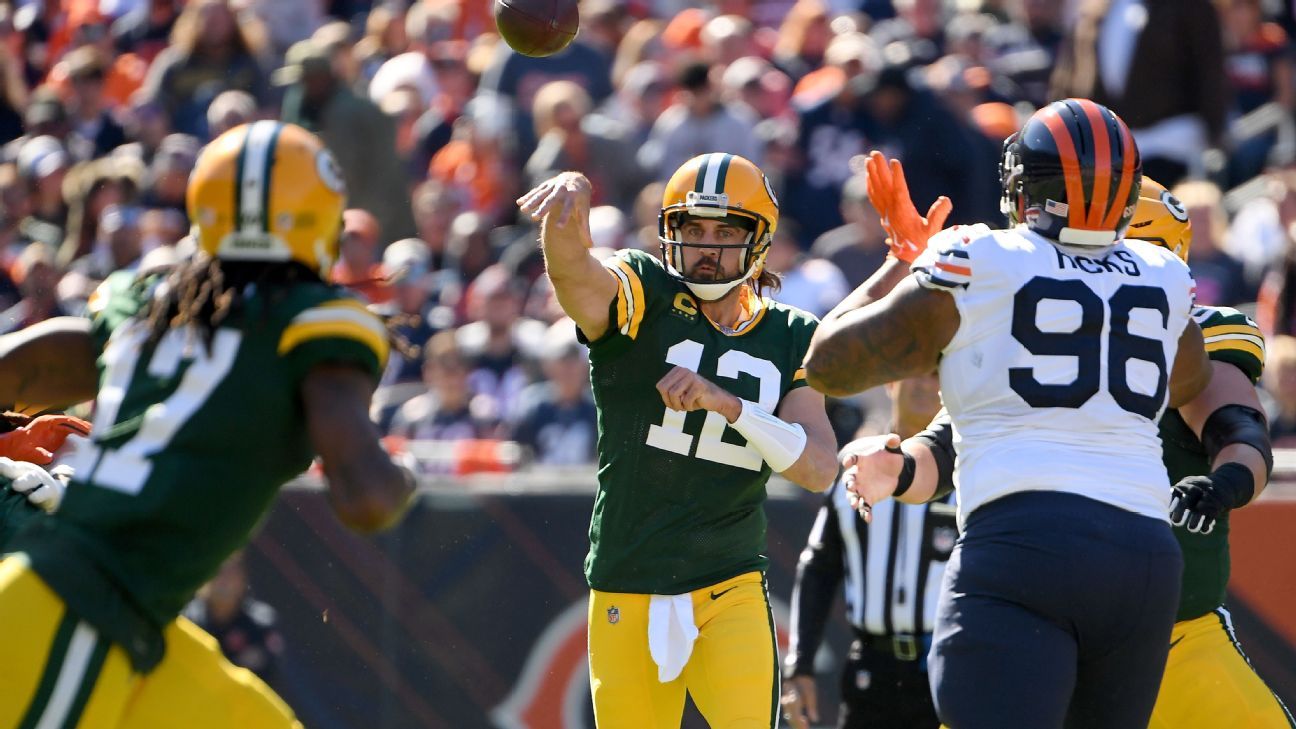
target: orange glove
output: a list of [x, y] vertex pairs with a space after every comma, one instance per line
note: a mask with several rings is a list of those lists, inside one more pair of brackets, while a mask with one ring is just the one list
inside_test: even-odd
[[942, 195], [931, 205], [926, 218], [919, 216], [911, 198], [901, 163], [893, 159], [888, 162], [879, 151], [870, 152], [865, 162], [867, 195], [880, 216], [882, 224], [888, 235], [887, 243], [893, 256], [910, 264], [925, 250], [930, 237], [941, 230], [952, 209], [952, 204], [948, 197]]
[[42, 465], [47, 465], [52, 462], [54, 452], [60, 448], [69, 435], [89, 436], [91, 424], [79, 418], [63, 415], [45, 415], [34, 419], [27, 425], [0, 436], [0, 457]]

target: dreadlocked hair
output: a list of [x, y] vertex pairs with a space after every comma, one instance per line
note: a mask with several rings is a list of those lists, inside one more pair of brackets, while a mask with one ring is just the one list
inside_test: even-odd
[[[242, 312], [251, 288], [266, 294], [272, 304], [285, 296], [293, 285], [304, 283], [323, 283], [322, 279], [311, 269], [297, 262], [273, 263], [223, 261], [205, 254], [199, 254], [189, 261], [172, 268], [158, 294], [150, 299], [138, 316], [146, 322], [150, 331], [146, 346], [155, 346], [169, 330], [193, 326], [202, 334], [204, 344], [209, 352], [216, 329], [233, 314]], [[405, 326], [417, 326], [419, 317], [399, 314], [382, 317], [391, 347], [405, 357], [413, 359], [419, 357], [420, 349], [399, 330]]]
[[764, 266], [762, 266], [753, 283], [757, 294], [762, 295], [769, 293], [777, 293], [781, 288], [782, 283], [780, 275]]
[[298, 283], [321, 282], [319, 276], [300, 263], [261, 263], [224, 261], [201, 253], [173, 268], [159, 292], [147, 302], [140, 314], [150, 329], [148, 346], [156, 345], [167, 331], [192, 326], [199, 330], [209, 351], [216, 330], [231, 314], [242, 311], [249, 288], [254, 285], [275, 297], [284, 295], [290, 286]]

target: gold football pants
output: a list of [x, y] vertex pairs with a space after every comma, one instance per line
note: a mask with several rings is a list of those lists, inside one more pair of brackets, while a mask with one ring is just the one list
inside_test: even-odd
[[686, 692], [712, 727], [731, 729], [770, 729], [776, 725], [780, 689], [773, 619], [763, 575], [753, 571], [691, 593], [695, 624], [699, 632], [687, 664], [676, 679], [662, 684], [648, 645], [648, 620], [650, 595], [591, 591], [588, 620], [590, 677], [596, 723], [599, 729], [680, 729]]
[[1245, 727], [1249, 729], [1294, 729], [1296, 723], [1282, 703], [1254, 671], [1236, 640], [1228, 612], [1221, 607], [1201, 617], [1176, 623], [1173, 629], [1169, 656], [1149, 729], [1218, 729], [1222, 727]]
[[79, 729], [158, 729], [181, 726], [202, 729], [301, 729], [291, 710], [261, 681], [250, 672], [232, 665], [223, 657], [214, 638], [183, 618], [173, 621], [164, 632], [168, 650], [162, 662], [147, 677], [133, 671], [126, 653], [68, 610], [59, 597], [30, 568], [20, 554], [0, 561], [0, 667], [0, 729], [75, 727]]

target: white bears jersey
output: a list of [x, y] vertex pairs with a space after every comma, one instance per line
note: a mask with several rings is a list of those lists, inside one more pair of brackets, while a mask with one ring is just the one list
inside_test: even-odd
[[1078, 494], [1160, 520], [1167, 520], [1170, 492], [1156, 424], [1168, 401], [1169, 381], [1179, 339], [1189, 321], [1195, 288], [1186, 265], [1168, 250], [1132, 239], [1099, 249], [1058, 245], [1022, 227], [995, 231], [980, 225], [952, 228], [932, 237], [924, 254], [914, 264], [913, 273], [923, 286], [952, 294], [962, 322], [943, 354], [939, 369], [942, 397], [952, 419], [958, 456], [956, 472], [960, 529], [976, 507], [1013, 492], [1046, 490]]

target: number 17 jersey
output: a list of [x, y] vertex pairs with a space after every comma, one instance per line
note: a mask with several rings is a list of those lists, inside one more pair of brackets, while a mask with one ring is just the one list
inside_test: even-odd
[[914, 274], [921, 285], [952, 294], [960, 315], [960, 327], [943, 352], [940, 368], [942, 398], [952, 417], [958, 456], [959, 525], [979, 506], [1014, 492], [1046, 490], [1074, 493], [1163, 521], [1167, 519], [1170, 492], [1156, 424], [1168, 401], [1169, 380], [1180, 337], [1190, 319], [1194, 285], [1186, 265], [1167, 250], [1133, 239], [1098, 249], [1059, 245], [1022, 227], [998, 231], [978, 226], [946, 230], [931, 239], [927, 250], [914, 264]]
[[766, 567], [765, 488], [772, 470], [720, 414], [698, 410], [686, 413], [666, 409], [655, 384], [676, 365], [693, 370], [720, 387], [775, 414], [786, 393], [806, 385], [802, 364], [817, 322], [811, 314], [759, 297], [744, 283], [745, 316], [732, 332], [723, 332], [710, 322], [684, 285], [669, 276], [655, 258], [641, 251], [624, 251], [604, 263], [621, 285], [611, 306], [609, 330], [590, 345], [591, 376], [598, 417], [599, 485], [590, 526], [591, 547], [585, 563], [588, 584], [599, 591], [648, 594], [681, 594]]

